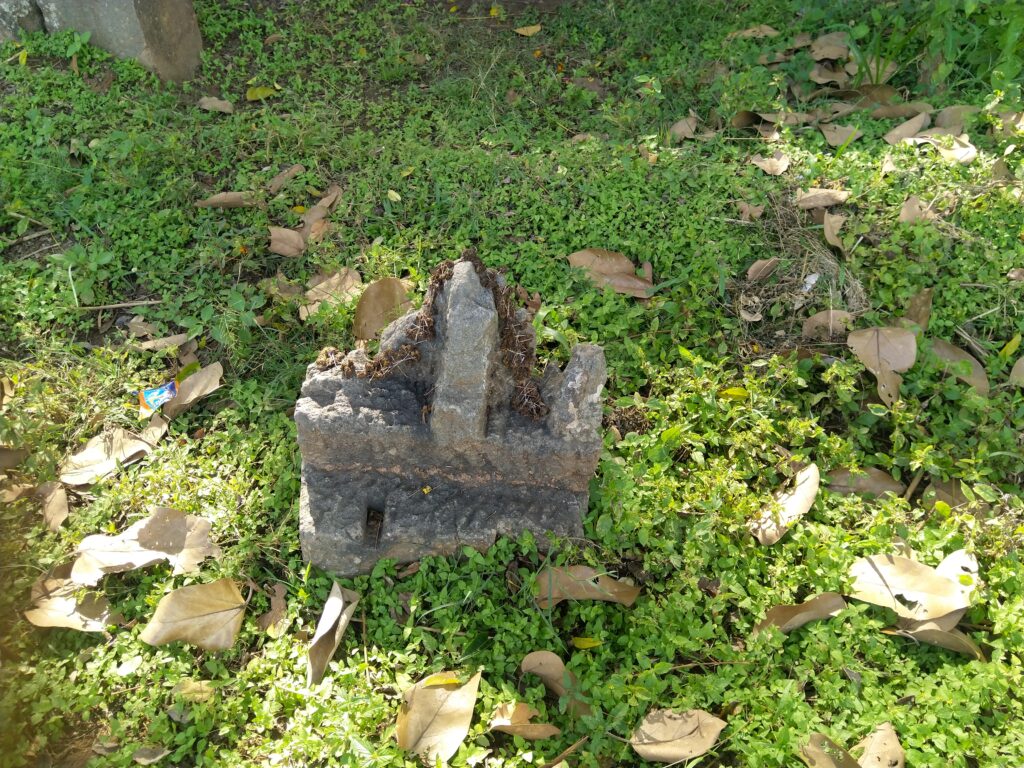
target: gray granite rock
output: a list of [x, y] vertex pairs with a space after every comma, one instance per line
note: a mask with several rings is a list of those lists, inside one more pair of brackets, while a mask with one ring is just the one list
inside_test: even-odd
[[[578, 346], [564, 372], [551, 365], [545, 374], [543, 390], [551, 410], [545, 418], [532, 419], [509, 405], [520, 374], [505, 367], [502, 343], [510, 331], [495, 305], [495, 289], [483, 286], [474, 262], [459, 261], [432, 303], [434, 336], [416, 332], [423, 315], [413, 311], [384, 329], [378, 360], [405, 360], [380, 371], [359, 349], [349, 353], [342, 365], [323, 370], [310, 366], [295, 413], [302, 464], [300, 538], [305, 559], [341, 575], [365, 574], [381, 557], [407, 562], [432, 554], [450, 554], [467, 545], [484, 550], [500, 535], [516, 536], [529, 529], [543, 545], [547, 531], [562, 536], [581, 537], [589, 487], [600, 453], [601, 391], [607, 374], [600, 346]], [[504, 285], [488, 271], [489, 284]], [[515, 331], [527, 334], [521, 322]]]
[[0, 42], [18, 39], [20, 31], [29, 32], [39, 31], [44, 28], [42, 15], [33, 0], [0, 0]]

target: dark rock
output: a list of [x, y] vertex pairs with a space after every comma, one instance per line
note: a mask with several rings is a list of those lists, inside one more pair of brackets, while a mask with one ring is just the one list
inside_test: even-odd
[[20, 31], [35, 32], [43, 29], [43, 19], [41, 13], [32, 0], [0, 0], [0, 43], [10, 40], [18, 39]]

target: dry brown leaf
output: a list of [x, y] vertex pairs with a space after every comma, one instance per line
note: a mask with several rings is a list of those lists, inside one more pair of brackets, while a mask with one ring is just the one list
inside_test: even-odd
[[287, 616], [287, 605], [286, 601], [287, 587], [282, 583], [276, 583], [270, 598], [270, 609], [256, 619], [257, 626], [273, 639], [282, 636], [288, 625]]
[[299, 307], [299, 316], [301, 320], [305, 320], [316, 313], [322, 303], [332, 304], [345, 302], [357, 294], [362, 285], [361, 277], [357, 271], [350, 268], [345, 267], [310, 288], [305, 294], [305, 304]]
[[761, 259], [756, 261], [748, 268], [747, 275], [748, 281], [756, 282], [764, 280], [774, 272], [780, 262], [780, 258], [775, 257], [767, 259]]
[[774, 37], [780, 35], [779, 31], [768, 25], [763, 24], [730, 33], [725, 37], [726, 41], [737, 39], [756, 39]]
[[939, 217], [930, 207], [925, 205], [915, 194], [906, 199], [901, 209], [898, 220], [902, 223], [915, 223], [921, 221], [933, 220]]
[[305, 172], [304, 166], [300, 164], [293, 164], [273, 177], [266, 187], [270, 195], [275, 195], [292, 179], [296, 176]]
[[1008, 377], [1008, 383], [1017, 387], [1024, 387], [1024, 357], [1021, 357], [1013, 366]]
[[577, 679], [557, 655], [549, 651], [536, 651], [527, 655], [521, 663], [520, 668], [523, 674], [534, 674], [540, 677], [546, 688], [557, 697], [568, 696], [567, 708], [570, 713], [577, 716], [589, 715], [592, 710], [588, 703], [583, 699], [579, 690]]
[[951, 146], [941, 141], [933, 143], [940, 156], [948, 162], [953, 162], [965, 165], [972, 163], [978, 157], [978, 152], [975, 146], [969, 142], [969, 137], [965, 134], [960, 134], [962, 135], [953, 137]]
[[269, 249], [271, 253], [291, 258], [301, 256], [305, 251], [306, 243], [302, 234], [295, 230], [274, 226], [268, 227], [269, 235]]
[[65, 460], [60, 469], [60, 481], [69, 487], [91, 484], [110, 476], [123, 466], [139, 460], [152, 451], [157, 443], [167, 433], [167, 422], [158, 414], [154, 414], [147, 427], [137, 436], [119, 427], [90, 439], [82, 450]]
[[839, 88], [845, 88], [849, 83], [850, 77], [843, 67], [838, 64], [834, 66], [826, 62], [817, 62], [813, 66], [808, 76], [811, 81], [820, 85], [824, 85], [830, 83], [836, 83]]
[[479, 672], [463, 685], [454, 684], [426, 686], [422, 680], [404, 693], [396, 724], [396, 737], [399, 748], [418, 754], [426, 764], [432, 766], [438, 763], [446, 763], [456, 752], [468, 733], [476, 700], [481, 674]]
[[897, 167], [891, 155], [887, 154], [883, 159], [880, 169], [880, 173], [883, 177], [896, 171]]
[[860, 138], [863, 134], [860, 130], [854, 127], [843, 126], [832, 123], [819, 124], [819, 129], [824, 136], [828, 144], [833, 147], [839, 147]]
[[863, 78], [868, 84], [875, 85], [881, 85], [887, 83], [899, 70], [898, 65], [894, 62], [878, 57], [872, 56], [868, 56], [861, 65], [856, 65], [853, 72], [850, 74], [855, 74], [863, 69]]
[[77, 549], [77, 556], [71, 572], [71, 579], [78, 584], [95, 585], [104, 575], [132, 570], [165, 560], [172, 564], [174, 574], [195, 572], [202, 561], [209, 557], [218, 558], [221, 550], [210, 542], [211, 524], [209, 520], [166, 507], [154, 507], [150, 515], [134, 523], [118, 535], [95, 534], [84, 538]]
[[1008, 271], [1007, 275], [1007, 279], [1017, 282], [1024, 281], [1024, 268], [1013, 268]]
[[33, 485], [17, 483], [5, 486], [0, 492], [0, 504], [9, 504], [23, 497], [26, 497], [35, 493], [37, 489]]
[[875, 327], [852, 332], [847, 339], [847, 345], [865, 366], [877, 379], [878, 394], [883, 401], [890, 406], [898, 399], [902, 377], [897, 373], [907, 371], [914, 363], [917, 351], [916, 336], [910, 329], [891, 327]]
[[153, 765], [159, 762], [172, 751], [162, 747], [142, 747], [135, 750], [132, 755], [132, 758], [135, 763], [141, 765]]
[[531, 37], [542, 31], [542, 25], [538, 24], [515, 28], [513, 31], [520, 36]]
[[594, 600], [612, 602], [631, 607], [640, 593], [640, 588], [633, 585], [602, 574], [587, 566], [555, 567], [549, 566], [540, 571], [536, 577], [538, 606], [543, 609], [551, 608], [564, 600]]
[[906, 139], [916, 136], [922, 130], [928, 127], [930, 123], [930, 115], [926, 112], [922, 112], [889, 131], [883, 138], [885, 142], [893, 146], [898, 145]]
[[957, 378], [971, 386], [984, 396], [989, 394], [990, 386], [985, 368], [977, 359], [965, 351], [942, 339], [932, 339], [932, 353], [941, 360], [949, 364], [947, 370], [953, 373]]
[[290, 281], [279, 271], [273, 278], [265, 278], [258, 283], [258, 287], [267, 295], [284, 301], [301, 296], [303, 292], [302, 288], [298, 285]]
[[135, 338], [155, 337], [158, 332], [157, 328], [152, 324], [148, 322], [140, 315], [136, 315], [127, 323], [127, 329], [130, 335]]
[[698, 123], [698, 117], [691, 112], [690, 116], [677, 121], [669, 128], [669, 134], [674, 141], [681, 141], [687, 139], [692, 139], [696, 137], [696, 131]]
[[768, 175], [775, 176], [781, 175], [789, 168], [790, 162], [789, 158], [780, 151], [776, 151], [771, 157], [766, 158], [759, 154], [752, 157], [748, 163], [755, 165]]
[[636, 275], [636, 267], [624, 254], [601, 248], [589, 248], [569, 254], [568, 259], [571, 266], [583, 269], [594, 284], [600, 287], [610, 286], [615, 292], [639, 298], [647, 298], [653, 284], [650, 279]]
[[896, 627], [882, 630], [883, 634], [905, 637], [920, 643], [936, 646], [962, 654], [981, 661], [987, 660], [984, 652], [968, 635], [954, 627], [944, 628], [934, 621], [925, 621], [919, 622], [904, 620]]
[[299, 232], [304, 242], [308, 242], [312, 237], [315, 227], [322, 236], [322, 225], [319, 225], [330, 213], [340, 197], [341, 189], [338, 185], [332, 184], [327, 190], [322, 198], [302, 215], [303, 226]]
[[832, 592], [826, 592], [813, 597], [800, 604], [774, 606], [767, 613], [765, 618], [755, 626], [753, 632], [756, 633], [772, 626], [776, 627], [784, 634], [803, 626], [810, 622], [834, 617], [846, 609], [847, 605], [840, 594]]
[[528, 740], [551, 738], [560, 734], [560, 729], [550, 724], [528, 722], [539, 714], [538, 710], [523, 702], [500, 704], [492, 716], [489, 725], [489, 731], [498, 731], [521, 737]]
[[936, 113], [934, 123], [936, 127], [948, 129], [954, 134], [960, 134], [964, 132], [965, 123], [970, 116], [980, 111], [978, 107], [966, 105], [955, 105], [943, 109]]
[[772, 502], [764, 506], [756, 519], [748, 522], [748, 528], [763, 546], [773, 545], [781, 539], [793, 524], [807, 513], [813, 505], [819, 489], [820, 475], [816, 464], [812, 463], [797, 472], [794, 478], [792, 487], [777, 491]]
[[845, 250], [841, 239], [839, 235], [840, 230], [847, 220], [848, 217], [837, 214], [833, 214], [826, 212], [824, 215], [823, 226], [824, 236], [827, 243], [837, 248], [841, 251]]
[[353, 591], [343, 588], [335, 582], [317, 625], [315, 633], [307, 652], [307, 686], [311, 687], [321, 681], [329, 664], [354, 613], [361, 596]]
[[0, 471], [14, 468], [21, 464], [30, 454], [28, 450], [19, 448], [15, 448], [8, 446], [0, 446]]
[[664, 763], [676, 763], [705, 754], [714, 746], [720, 733], [727, 726], [726, 722], [702, 710], [693, 709], [681, 712], [669, 709], [656, 709], [650, 711], [633, 732], [629, 742], [633, 749], [645, 760]]
[[223, 209], [227, 208], [250, 207], [257, 205], [257, 201], [253, 193], [248, 191], [230, 191], [216, 194], [209, 197], [196, 203], [196, 207], [215, 208], [219, 208]]
[[212, 682], [204, 680], [197, 680], [187, 677], [180, 679], [178, 683], [172, 688], [171, 693], [174, 696], [179, 696], [187, 701], [195, 703], [200, 703], [208, 701], [213, 698], [216, 690]]
[[796, 197], [797, 207], [803, 210], [822, 208], [844, 203], [849, 198], [851, 193], [847, 191], [812, 187], [807, 190], [798, 190]]
[[851, 114], [859, 109], [859, 105], [847, 102], [838, 101], [829, 103], [817, 110], [818, 119], [822, 123], [827, 123]]
[[69, 509], [67, 492], [59, 481], [50, 481], [42, 484], [36, 489], [36, 496], [41, 502], [44, 521], [50, 531], [57, 531], [69, 515]]
[[845, 59], [849, 56], [848, 36], [846, 32], [839, 31], [817, 37], [811, 44], [811, 56], [815, 61]]
[[157, 646], [180, 640], [210, 651], [225, 650], [232, 646], [243, 622], [245, 606], [245, 601], [233, 580], [225, 578], [210, 583], [185, 586], [170, 592], [161, 599], [152, 617], [138, 638], [150, 645]]
[[800, 757], [811, 768], [862, 768], [847, 751], [823, 734], [815, 733], [809, 737], [809, 742], [800, 749]]
[[[914, 118], [922, 114], [929, 114], [932, 110], [932, 106], [925, 102], [914, 101], [914, 102], [886, 104], [876, 107], [870, 112], [869, 116], [874, 119], [905, 119]], [[922, 127], [927, 126], [927, 120]]]
[[216, 362], [202, 368], [186, 378], [178, 385], [177, 394], [163, 406], [163, 412], [169, 420], [190, 409], [194, 403], [222, 387], [221, 378], [224, 372], [221, 362]]
[[853, 598], [892, 609], [902, 618], [918, 622], [927, 621], [937, 622], [937, 627], [951, 629], [970, 605], [972, 592], [977, 584], [965, 585], [940, 573], [935, 569], [908, 558], [891, 555], [875, 555], [859, 559], [851, 566], [850, 573], [853, 583], [849, 595]]
[[862, 753], [858, 763], [861, 768], [904, 768], [905, 762], [905, 755], [895, 731], [891, 723], [886, 722], [877, 727], [874, 731], [853, 747], [852, 751]]
[[744, 201], [739, 201], [738, 206], [740, 214], [740, 220], [745, 222], [760, 219], [765, 210], [765, 205], [756, 205], [750, 204]]
[[179, 347], [186, 344], [189, 341], [187, 332], [170, 336], [150, 340], [142, 342], [138, 345], [140, 349], [148, 351], [159, 351], [174, 347]]
[[83, 592], [81, 586], [65, 578], [50, 578], [41, 580], [33, 588], [34, 607], [25, 613], [25, 618], [34, 625], [40, 627], [57, 627], [89, 632], [104, 632], [107, 626], [124, 623], [120, 614], [112, 613], [106, 597], [101, 594], [93, 592]]
[[826, 478], [826, 482], [831, 492], [845, 495], [852, 494], [878, 496], [889, 493], [899, 497], [905, 490], [905, 485], [893, 479], [890, 474], [876, 467], [863, 467], [854, 472], [850, 469], [840, 468], [829, 472]]
[[214, 111], [226, 114], [232, 114], [234, 110], [232, 103], [226, 100], [211, 96], [204, 96], [199, 99], [197, 103], [198, 108], [207, 111]]
[[806, 319], [803, 324], [802, 331], [803, 338], [826, 341], [848, 331], [855, 319], [851, 313], [841, 310], [823, 310]]
[[397, 278], [383, 278], [369, 284], [358, 301], [355, 312], [353, 327], [356, 340], [368, 340], [376, 337], [381, 330], [394, 320], [402, 316], [411, 306], [406, 294], [406, 288], [402, 281]]

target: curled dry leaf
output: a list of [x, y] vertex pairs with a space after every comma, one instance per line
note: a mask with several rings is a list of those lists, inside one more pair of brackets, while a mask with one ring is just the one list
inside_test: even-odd
[[25, 618], [35, 626], [65, 628], [88, 632], [104, 632], [107, 626], [123, 623], [123, 618], [118, 613], [113, 613], [105, 596], [94, 592], [83, 592], [81, 586], [66, 578], [50, 578], [41, 580], [33, 588], [34, 607], [25, 613]]
[[923, 112], [910, 119], [889, 131], [883, 138], [886, 143], [894, 146], [899, 144], [906, 139], [914, 137], [922, 130], [928, 127], [930, 123], [930, 116], [927, 112]]
[[272, 226], [268, 228], [269, 234], [269, 249], [271, 253], [291, 258], [299, 257], [304, 253], [306, 246], [305, 240], [300, 232], [282, 227]]
[[630, 607], [640, 594], [640, 588], [633, 585], [602, 574], [587, 566], [572, 566], [570, 567], [546, 567], [537, 574], [536, 579], [538, 595], [537, 600], [538, 606], [544, 609], [553, 607], [563, 600], [597, 600], [617, 603]]
[[200, 109], [207, 111], [213, 111], [231, 115], [234, 111], [233, 105], [229, 101], [210, 96], [204, 96], [198, 100], [197, 105]]
[[773, 502], [764, 506], [757, 519], [749, 522], [747, 527], [763, 546], [771, 546], [781, 539], [792, 525], [809, 511], [815, 501], [819, 489], [820, 477], [818, 467], [812, 463], [797, 472], [791, 488], [777, 491]]
[[332, 184], [319, 201], [302, 215], [303, 226], [300, 232], [303, 241], [307, 242], [313, 237], [314, 229], [322, 232], [322, 227], [319, 223], [326, 219], [340, 197], [341, 189], [338, 185]]
[[568, 255], [568, 259], [571, 266], [583, 269], [592, 282], [601, 287], [607, 286], [619, 293], [639, 298], [647, 298], [654, 284], [649, 278], [636, 276], [636, 266], [624, 254], [601, 248], [588, 248]]
[[748, 280], [754, 282], [761, 281], [773, 274], [781, 260], [777, 257], [773, 257], [768, 259], [761, 259], [756, 261], [748, 268], [747, 275]]
[[878, 726], [874, 731], [853, 747], [853, 752], [862, 754], [857, 764], [862, 768], [904, 768], [905, 762], [905, 754], [897, 735], [891, 723], [886, 722]]
[[153, 765], [160, 762], [163, 758], [170, 754], [170, 750], [162, 747], [142, 747], [135, 750], [132, 755], [133, 762], [140, 765]]
[[932, 352], [941, 360], [949, 364], [948, 370], [957, 378], [973, 387], [980, 395], [987, 396], [990, 390], [990, 386], [985, 368], [978, 360], [965, 351], [942, 339], [932, 339]]
[[897, 374], [908, 370], [913, 364], [916, 358], [917, 347], [915, 334], [908, 329], [891, 327], [875, 327], [852, 332], [847, 339], [847, 345], [870, 372], [876, 376], [879, 397], [890, 407], [898, 398], [902, 377]]
[[41, 484], [36, 490], [36, 496], [41, 502], [44, 521], [50, 531], [57, 531], [69, 515], [69, 509], [67, 493], [62, 484], [56, 481], [51, 481]]
[[827, 62], [816, 62], [809, 73], [809, 79], [817, 84], [822, 85], [834, 82], [840, 88], [845, 88], [849, 83], [850, 77], [848, 73], [838, 62], [834, 65]]
[[162, 598], [152, 618], [139, 636], [142, 641], [150, 645], [157, 646], [180, 640], [210, 651], [225, 650], [232, 646], [241, 627], [246, 603], [233, 580], [225, 578], [209, 583], [186, 586], [173, 591]]
[[848, 331], [856, 319], [851, 313], [841, 310], [823, 310], [811, 316], [804, 321], [802, 328], [803, 338], [826, 341]]
[[759, 154], [752, 157], [748, 162], [760, 168], [765, 173], [772, 176], [777, 176], [782, 174], [789, 168], [790, 160], [785, 154], [780, 151], [776, 151], [771, 157], [766, 158]]
[[139, 460], [152, 451], [159, 440], [167, 433], [167, 422], [158, 414], [154, 414], [147, 427], [137, 436], [119, 427], [90, 439], [82, 450], [65, 460], [60, 469], [59, 481], [70, 486], [77, 486], [91, 484], [115, 474], [119, 467]]
[[361, 598], [359, 594], [344, 588], [335, 582], [317, 625], [315, 633], [307, 652], [307, 686], [317, 685], [322, 679], [328, 665], [336, 650]]
[[159, 351], [184, 345], [188, 342], [188, 333], [184, 333], [150, 340], [142, 342], [138, 345], [140, 349], [148, 351]]
[[490, 719], [489, 730], [503, 732], [529, 740], [551, 738], [560, 734], [560, 729], [550, 724], [534, 723], [528, 722], [539, 714], [538, 710], [523, 702], [500, 704]]
[[223, 368], [221, 362], [216, 362], [202, 368], [182, 381], [178, 386], [176, 396], [166, 403], [163, 408], [164, 414], [170, 419], [190, 409], [195, 402], [207, 396], [221, 387], [221, 378], [223, 374]]
[[855, 127], [843, 126], [833, 123], [819, 124], [819, 129], [825, 137], [827, 143], [833, 147], [839, 147], [851, 142], [863, 136], [863, 133]]
[[848, 37], [846, 32], [839, 31], [817, 37], [811, 44], [811, 57], [817, 61], [846, 59], [849, 55]]
[[987, 659], [983, 650], [965, 633], [955, 628], [942, 628], [938, 623], [929, 621], [917, 622], [907, 620], [900, 622], [898, 627], [881, 630], [884, 634], [904, 637], [914, 641], [943, 648], [982, 661]]
[[862, 768], [857, 762], [847, 751], [823, 734], [815, 733], [810, 736], [807, 744], [800, 748], [800, 758], [811, 768]]
[[884, 103], [870, 111], [870, 117], [874, 119], [904, 119], [913, 118], [923, 113], [930, 113], [933, 109], [931, 105], [925, 102], [915, 101], [914, 102]]
[[964, 585], [939, 573], [931, 567], [905, 557], [890, 555], [875, 555], [859, 559], [851, 566], [850, 575], [853, 580], [850, 596], [859, 600], [892, 609], [902, 618], [918, 622], [934, 620], [941, 629], [952, 629], [969, 606], [974, 584]]
[[902, 495], [906, 488], [904, 484], [893, 479], [890, 474], [876, 467], [862, 467], [855, 472], [849, 469], [841, 468], [829, 472], [826, 478], [826, 482], [831, 492], [844, 495], [853, 494], [872, 496], [879, 496], [890, 493], [896, 496]]
[[823, 226], [824, 236], [827, 243], [837, 248], [841, 251], [845, 250], [839, 234], [848, 217], [836, 214], [831, 214], [826, 212], [824, 215]]
[[270, 609], [256, 619], [257, 626], [269, 636], [275, 639], [282, 636], [288, 625], [287, 616], [287, 605], [286, 601], [287, 587], [281, 583], [276, 583], [270, 598]]
[[345, 302], [354, 296], [362, 286], [361, 277], [357, 271], [346, 267], [312, 286], [305, 294], [305, 304], [299, 307], [299, 316], [301, 320], [305, 320], [316, 313], [322, 303], [332, 304]]
[[738, 206], [740, 214], [740, 220], [746, 222], [760, 219], [765, 210], [765, 205], [756, 205], [750, 204], [744, 201], [739, 201]]
[[165, 560], [172, 564], [174, 574], [196, 572], [200, 563], [208, 557], [218, 558], [221, 550], [210, 542], [211, 524], [209, 520], [166, 507], [155, 507], [149, 516], [131, 525], [120, 534], [113, 536], [98, 534], [85, 537], [77, 549], [77, 556], [71, 571], [71, 579], [78, 584], [95, 585], [104, 575], [132, 570]]
[[516, 28], [513, 31], [518, 35], [526, 37], [532, 37], [541, 31], [543, 27], [539, 24]]
[[797, 207], [803, 210], [821, 208], [844, 203], [851, 196], [848, 191], [819, 188], [810, 188], [806, 190], [798, 190], [796, 197]]
[[727, 726], [726, 722], [702, 710], [693, 709], [683, 712], [667, 709], [656, 709], [650, 711], [633, 732], [629, 742], [633, 749], [643, 758], [650, 761], [665, 763], [676, 763], [705, 754], [713, 747], [720, 733]]
[[9, 504], [21, 498], [35, 494], [37, 489], [33, 486], [28, 484], [18, 484], [6, 485], [0, 492], [0, 504]]
[[696, 137], [696, 131], [698, 123], [698, 117], [691, 112], [690, 116], [677, 121], [669, 128], [669, 134], [674, 141], [681, 141], [687, 139], [692, 139]]
[[576, 678], [557, 655], [549, 651], [536, 651], [527, 655], [521, 663], [520, 668], [524, 674], [534, 674], [540, 677], [546, 688], [557, 697], [568, 696], [567, 710], [575, 716], [589, 715], [592, 711], [588, 703], [582, 698]]
[[978, 156], [977, 148], [970, 142], [969, 138], [966, 134], [962, 134], [951, 138], [951, 145], [941, 141], [934, 141], [932, 142], [941, 157], [948, 162], [953, 162], [965, 165], [972, 163]]
[[418, 754], [426, 764], [432, 766], [440, 762], [447, 762], [456, 752], [469, 731], [481, 676], [479, 672], [463, 685], [454, 684], [427, 686], [421, 681], [405, 692], [397, 718], [396, 737], [399, 748]]
[[253, 193], [248, 191], [230, 191], [228, 192], [218, 193], [196, 203], [196, 207], [215, 208], [227, 208], [250, 207], [257, 205], [257, 201]]
[[784, 634], [803, 626], [810, 622], [834, 617], [846, 609], [847, 605], [840, 594], [832, 592], [826, 592], [811, 598], [800, 604], [775, 606], [768, 611], [765, 618], [754, 627], [754, 634], [772, 626], [776, 627]]
[[275, 175], [267, 185], [267, 190], [271, 195], [275, 195], [292, 179], [296, 176], [305, 172], [304, 166], [300, 164], [294, 164]]
[[394, 320], [403, 315], [411, 306], [406, 294], [406, 287], [400, 279], [391, 277], [377, 280], [369, 284], [357, 303], [353, 325], [356, 340], [368, 340], [377, 336], [379, 332]]

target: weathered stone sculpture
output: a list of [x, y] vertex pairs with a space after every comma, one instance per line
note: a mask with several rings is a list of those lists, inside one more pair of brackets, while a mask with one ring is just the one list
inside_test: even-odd
[[432, 554], [451, 554], [466, 544], [483, 550], [499, 535], [517, 536], [528, 529], [543, 543], [547, 530], [562, 536], [578, 536], [600, 450], [601, 391], [607, 374], [602, 349], [586, 343], [575, 348], [564, 372], [550, 365], [538, 382], [531, 378], [535, 345], [533, 329], [502, 279], [470, 254], [457, 263], [445, 262], [436, 270], [422, 308], [399, 319], [383, 331], [378, 357], [372, 361], [359, 349], [342, 358], [327, 351], [309, 368], [295, 412], [302, 463], [300, 533], [303, 555], [310, 562], [341, 575], [365, 574], [381, 557], [407, 562]]

